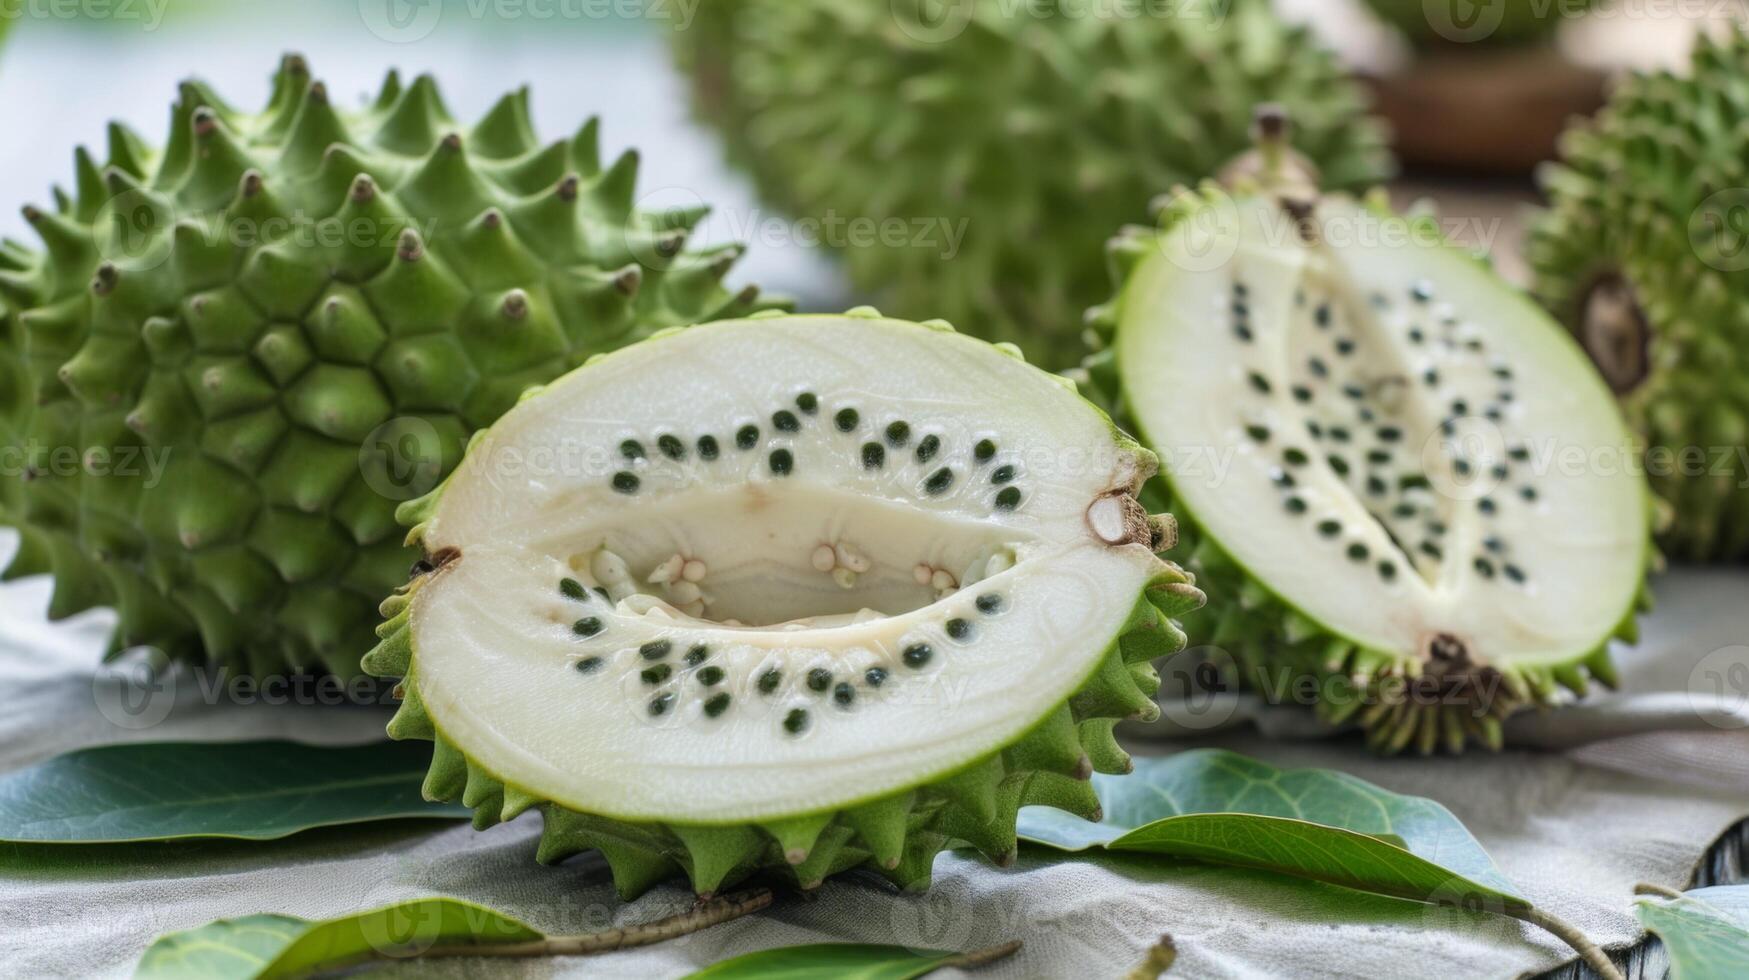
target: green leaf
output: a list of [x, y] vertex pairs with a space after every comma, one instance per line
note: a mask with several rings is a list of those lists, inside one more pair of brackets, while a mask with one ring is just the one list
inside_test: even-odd
[[689, 975], [684, 980], [814, 980], [827, 976], [836, 980], [909, 980], [945, 967], [971, 968], [1005, 957], [1020, 947], [1018, 942], [969, 954], [930, 950], [916, 950], [896, 945], [818, 944], [778, 948], [748, 954], [723, 961]]
[[411, 742], [383, 742], [359, 747], [323, 748], [287, 742], [258, 741], [230, 743], [148, 743], [115, 745], [77, 751], [0, 778], [0, 841], [19, 843], [111, 843], [201, 837], [271, 840], [316, 827], [399, 818], [467, 818], [466, 807], [425, 802], [420, 789], [429, 761], [429, 745]]
[[1641, 898], [1636, 903], [1636, 914], [1643, 927], [1657, 935], [1668, 953], [1671, 980], [1711, 980], [1715, 978], [1739, 978], [1749, 976], [1749, 885], [1696, 888], [1675, 899]]
[[195, 929], [164, 935], [148, 948], [136, 969], [135, 980], [237, 980], [301, 976], [372, 960], [419, 956], [437, 946], [473, 945], [541, 940], [544, 936], [524, 924], [485, 907], [450, 898], [434, 897], [413, 900], [329, 920], [313, 921], [280, 915], [258, 915], [219, 921]]
[[1138, 758], [1132, 775], [1094, 778], [1106, 818], [1097, 825], [1054, 809], [1030, 806], [1021, 812], [1020, 833], [1025, 839], [1062, 850], [1078, 851], [1097, 846], [1113, 851], [1152, 853], [1267, 870], [1401, 898], [1486, 906], [1527, 906], [1476, 840], [1448, 810], [1432, 800], [1395, 794], [1344, 773], [1322, 769], [1282, 770], [1232, 752], [1198, 749], [1163, 758]]

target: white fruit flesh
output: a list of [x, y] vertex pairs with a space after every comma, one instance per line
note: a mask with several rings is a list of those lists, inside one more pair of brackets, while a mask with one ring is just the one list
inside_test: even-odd
[[[1014, 741], [1081, 685], [1111, 644], [1160, 563], [1143, 544], [1108, 545], [1088, 525], [1087, 510], [1107, 489], [1128, 489], [1150, 462], [1070, 389], [981, 341], [901, 322], [843, 317], [795, 317], [704, 325], [614, 354], [561, 381], [510, 413], [469, 456], [447, 487], [423, 540], [444, 567], [415, 596], [412, 618], [418, 692], [441, 734], [496, 777], [574, 809], [630, 820], [727, 823], [834, 809], [943, 776]], [[746, 425], [759, 428], [750, 449], [735, 440]], [[567, 578], [588, 591], [582, 599], [560, 593]], [[700, 456], [700, 437], [716, 439], [715, 459]], [[903, 444], [886, 430], [897, 421], [909, 426]], [[866, 461], [867, 445], [881, 446], [881, 466]], [[1020, 502], [1002, 507], [999, 494], [1013, 487]]]
[[1142, 435], [1157, 452], [1181, 507], [1264, 586], [1322, 627], [1368, 648], [1417, 659], [1441, 633], [1457, 638], [1476, 663], [1543, 664], [1571, 660], [1603, 645], [1633, 605], [1644, 568], [1648, 518], [1643, 478], [1634, 469], [1632, 443], [1606, 390], [1566, 334], [1514, 290], [1429, 231], [1338, 198], [1317, 205], [1310, 243], [1292, 218], [1263, 198], [1207, 209], [1173, 227], [1139, 265], [1121, 302], [1117, 342], [1124, 392]]

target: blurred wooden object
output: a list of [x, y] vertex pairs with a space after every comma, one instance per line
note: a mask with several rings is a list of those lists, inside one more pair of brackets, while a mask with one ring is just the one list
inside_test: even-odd
[[1527, 175], [1539, 162], [1556, 157], [1559, 135], [1574, 116], [1592, 114], [1603, 102], [1608, 75], [1596, 68], [1576, 64], [1554, 47], [1488, 49], [1454, 47], [1453, 52], [1426, 52], [1387, 73], [1361, 75], [1373, 88], [1379, 113], [1389, 120], [1395, 132], [1395, 151], [1405, 166], [1504, 175]]

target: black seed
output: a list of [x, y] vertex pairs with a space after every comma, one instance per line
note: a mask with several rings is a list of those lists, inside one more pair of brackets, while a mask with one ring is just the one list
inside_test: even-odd
[[1252, 330], [1245, 324], [1241, 322], [1234, 325], [1234, 332], [1237, 338], [1243, 342], [1251, 342], [1254, 336]]
[[1441, 433], [1445, 435], [1452, 435], [1455, 431], [1455, 420], [1448, 419], [1441, 422], [1440, 427]]
[[1327, 457], [1327, 461], [1334, 472], [1341, 476], [1346, 477], [1350, 472], [1350, 467], [1346, 460], [1340, 456], [1332, 455]]
[[1271, 473], [1271, 479], [1278, 487], [1289, 488], [1295, 486], [1297, 482], [1291, 474], [1278, 468], [1272, 468]]
[[1383, 465], [1389, 463], [1392, 457], [1388, 450], [1374, 448], [1366, 453], [1367, 461], [1374, 465]]
[[932, 648], [927, 643], [917, 643], [905, 648], [902, 653], [902, 659], [906, 666], [916, 669], [923, 667], [931, 658], [933, 654]]
[[1291, 393], [1295, 400], [1304, 403], [1309, 403], [1313, 397], [1313, 393], [1308, 387], [1296, 385], [1292, 387]]
[[1421, 303], [1429, 302], [1432, 298], [1433, 292], [1431, 284], [1426, 281], [1420, 281], [1415, 284], [1411, 290], [1410, 294], [1412, 298]]
[[598, 617], [587, 617], [577, 621], [573, 626], [574, 634], [585, 637], [591, 637], [601, 632], [604, 626]]
[[1490, 552], [1498, 554], [1503, 552], [1505, 547], [1504, 541], [1498, 537], [1490, 536], [1483, 540], [1484, 548]]
[[962, 618], [952, 618], [945, 623], [945, 630], [949, 637], [958, 641], [966, 640], [972, 634], [972, 626], [970, 622]]
[[605, 588], [598, 586], [592, 590], [603, 599], [610, 599], [609, 594]]
[[1477, 572], [1485, 578], [1492, 578], [1495, 572], [1495, 568], [1493, 562], [1485, 557], [1477, 557], [1474, 561], [1474, 567]]
[[592, 673], [599, 669], [603, 663], [602, 658], [597, 656], [591, 656], [578, 661], [575, 665], [575, 669], [581, 673]]
[[1339, 355], [1346, 356], [1351, 355], [1356, 348], [1355, 342], [1351, 339], [1343, 338], [1334, 342], [1335, 349]]
[[1264, 442], [1268, 440], [1269, 436], [1269, 431], [1267, 427], [1260, 425], [1248, 425], [1245, 430], [1252, 439], [1258, 442]]
[[824, 668], [814, 668], [809, 671], [806, 680], [807, 687], [816, 692], [822, 692], [831, 686], [833, 676], [831, 670]]
[[1496, 407], [1490, 406], [1484, 413], [1484, 417], [1493, 422], [1500, 422], [1503, 418], [1503, 413]]
[[720, 450], [718, 442], [713, 435], [704, 435], [697, 440], [697, 450], [701, 458], [708, 461], [718, 458]]
[[995, 499], [995, 506], [1001, 510], [1013, 510], [1021, 503], [1022, 497], [1021, 491], [1014, 487], [1007, 487], [998, 493]]
[[853, 431], [859, 423], [860, 419], [858, 411], [853, 408], [843, 408], [834, 415], [834, 424], [838, 431], [846, 433]]
[[1394, 579], [1397, 573], [1397, 569], [1394, 563], [1389, 561], [1380, 561], [1377, 566], [1377, 570], [1379, 574], [1384, 580], [1389, 581]]
[[788, 476], [794, 469], [794, 458], [790, 450], [781, 448], [775, 450], [770, 454], [769, 461], [770, 470], [775, 474], [781, 476]]
[[1388, 485], [1383, 479], [1375, 475], [1376, 476], [1369, 476], [1366, 481], [1366, 488], [1369, 494], [1376, 496], [1383, 496], [1387, 494], [1388, 490]]
[[672, 666], [665, 664], [659, 664], [643, 670], [640, 675], [645, 684], [655, 686], [667, 680], [672, 674]]
[[788, 712], [783, 721], [783, 726], [789, 734], [798, 734], [806, 729], [809, 723], [809, 715], [805, 709], [796, 708]]
[[1261, 393], [1268, 394], [1272, 389], [1269, 380], [1259, 373], [1255, 372], [1250, 372], [1248, 380], [1252, 387], [1257, 391]]
[[1358, 410], [1357, 417], [1364, 423], [1371, 423], [1376, 417], [1372, 409], [1363, 407]]
[[1248, 317], [1249, 313], [1248, 308], [1243, 302], [1234, 302], [1231, 307], [1231, 311], [1234, 317], [1241, 319]]
[[1326, 364], [1320, 358], [1313, 356], [1308, 361], [1308, 366], [1312, 374], [1317, 377], [1322, 378], [1328, 376], [1328, 369]]
[[752, 424], [747, 424], [737, 430], [735, 438], [737, 448], [743, 450], [750, 450], [758, 443], [760, 435], [758, 427]]
[[978, 597], [975, 602], [975, 606], [980, 613], [987, 615], [993, 614], [1001, 610], [1003, 606], [1003, 599], [999, 594], [987, 593]]
[[639, 488], [641, 481], [635, 474], [627, 471], [620, 471], [613, 476], [611, 483], [613, 489], [620, 493], [629, 495], [636, 493]]
[[759, 692], [768, 694], [774, 692], [781, 683], [782, 677], [781, 671], [776, 668], [770, 668], [763, 672], [758, 679], [757, 684]]
[[861, 460], [865, 469], [878, 469], [884, 465], [885, 451], [881, 444], [870, 442], [864, 444], [861, 449]]
[[1417, 512], [1415, 505], [1408, 503], [1401, 503], [1394, 506], [1391, 513], [1396, 517], [1402, 519], [1408, 519], [1414, 517]]
[[724, 680], [725, 672], [720, 666], [710, 665], [699, 670], [696, 676], [699, 683], [704, 686], [713, 686]]
[[1425, 341], [1425, 334], [1419, 327], [1409, 329], [1407, 335], [1412, 344], [1420, 345]]
[[974, 446], [974, 460], [980, 464], [988, 462], [997, 452], [997, 445], [991, 439], [982, 439]]
[[691, 647], [685, 656], [685, 662], [690, 666], [696, 666], [709, 657], [709, 647], [703, 644], [699, 644]]
[[1406, 491], [1414, 489], [1421, 489], [1430, 488], [1431, 484], [1429, 478], [1424, 474], [1410, 474], [1399, 477], [1398, 484], [1400, 489]]
[[1011, 464], [1005, 464], [992, 472], [990, 479], [991, 484], [1001, 485], [1012, 481], [1015, 475], [1015, 467]]
[[780, 410], [772, 415], [772, 423], [774, 428], [782, 432], [793, 433], [799, 430], [800, 424], [795, 414], [787, 410]]
[[1423, 373], [1422, 377], [1425, 384], [1429, 386], [1437, 386], [1439, 381], [1439, 376], [1437, 371], [1433, 369], [1428, 369]]
[[1350, 545], [1347, 550], [1347, 554], [1350, 559], [1356, 561], [1365, 561], [1369, 556], [1369, 550], [1365, 544], [1357, 542]]
[[1495, 464], [1491, 469], [1491, 475], [1497, 480], [1505, 480], [1509, 475], [1509, 468], [1504, 464]]
[[812, 415], [817, 413], [818, 407], [818, 398], [813, 392], [803, 392], [796, 397], [795, 404], [805, 414]]
[[1508, 452], [1510, 458], [1517, 461], [1524, 461], [1529, 459], [1530, 453], [1526, 447], [1521, 446], [1510, 449]]
[[1403, 434], [1400, 428], [1393, 426], [1382, 426], [1377, 429], [1376, 434], [1381, 441], [1388, 442], [1396, 442], [1400, 440]]
[[910, 427], [905, 421], [896, 421], [886, 426], [885, 435], [890, 445], [896, 448], [903, 447], [908, 443], [910, 435]]
[[865, 673], [865, 680], [872, 687], [880, 687], [888, 677], [888, 673], [886, 669], [879, 667], [871, 667]]
[[684, 459], [686, 454], [686, 448], [680, 440], [671, 434], [665, 434], [658, 438], [657, 443], [660, 451], [671, 460], [679, 461]]
[[1482, 513], [1490, 515], [1494, 514], [1497, 510], [1497, 506], [1491, 498], [1482, 498], [1478, 503], [1478, 508]]
[[1525, 574], [1518, 566], [1511, 564], [1506, 564], [1503, 568], [1503, 572], [1508, 579], [1515, 583], [1523, 583], [1525, 580]]
[[1284, 452], [1283, 457], [1288, 464], [1294, 466], [1302, 466], [1306, 464], [1309, 458], [1305, 452], [1297, 448], [1289, 448]]
[[561, 579], [560, 589], [561, 594], [566, 598], [578, 601], [587, 601], [588, 593], [584, 586], [577, 580], [569, 578]]
[[856, 694], [854, 687], [849, 682], [840, 682], [833, 690], [833, 699], [838, 705], [846, 707], [854, 702]]
[[1497, 395], [1497, 401], [1503, 403], [1508, 403], [1512, 402], [1514, 398], [1513, 393], [1509, 390], [1502, 390]]
[[666, 713], [675, 700], [675, 695], [671, 693], [664, 693], [651, 700], [648, 705], [648, 713], [653, 716], [660, 716]]
[[653, 661], [665, 658], [672, 651], [672, 643], [667, 640], [648, 641], [640, 646], [640, 654], [647, 660]]
[[1233, 294], [1237, 297], [1242, 298], [1248, 296], [1248, 288], [1243, 282], [1234, 282], [1232, 288]]
[[1291, 513], [1296, 514], [1304, 514], [1309, 507], [1303, 498], [1296, 496], [1290, 496], [1285, 502], [1286, 509]]
[[1538, 494], [1535, 488], [1527, 485], [1520, 489], [1520, 496], [1527, 501], [1533, 501], [1537, 499]]
[[1469, 476], [1473, 471], [1473, 466], [1467, 459], [1460, 458], [1453, 460], [1453, 467], [1456, 473], [1461, 476]]
[[1366, 392], [1362, 387], [1356, 384], [1348, 384], [1343, 386], [1343, 393], [1352, 400], [1360, 400], [1365, 398]]
[[1441, 548], [1433, 542], [1429, 541], [1424, 541], [1420, 546], [1420, 551], [1429, 556], [1437, 560], [1442, 558], [1443, 553]]
[[1336, 441], [1346, 443], [1351, 440], [1351, 432], [1346, 427], [1340, 426], [1332, 426], [1329, 431], [1331, 437]]
[[954, 475], [950, 468], [943, 467], [929, 476], [924, 484], [924, 491], [931, 495], [939, 495], [947, 491], [953, 483]]
[[1315, 312], [1314, 317], [1316, 325], [1321, 328], [1328, 328], [1331, 322], [1331, 309], [1328, 304], [1323, 304], [1318, 307]]
[[1448, 528], [1446, 524], [1440, 521], [1428, 521], [1427, 530], [1435, 536], [1442, 536], [1447, 533]]
[[1315, 420], [1309, 418], [1306, 422], [1306, 428], [1309, 434], [1316, 438], [1322, 438], [1324, 434], [1323, 427]]
[[706, 716], [712, 718], [718, 717], [727, 709], [731, 702], [731, 695], [726, 692], [719, 692], [705, 701], [703, 707], [703, 711]]
[[633, 439], [623, 440], [619, 447], [622, 454], [627, 460], [634, 460], [646, 457], [646, 451], [641, 443]]
[[1464, 399], [1454, 400], [1451, 404], [1451, 411], [1454, 416], [1464, 416], [1469, 414], [1469, 407]]
[[1334, 537], [1341, 533], [1342, 528], [1340, 522], [1333, 520], [1326, 520], [1321, 522], [1316, 526], [1319, 533], [1326, 537]]
[[1471, 352], [1479, 352], [1484, 348], [1480, 340], [1472, 338], [1464, 342], [1464, 347]]
[[927, 462], [934, 457], [939, 450], [941, 441], [938, 436], [932, 434], [924, 437], [919, 443], [915, 453], [916, 460], [921, 463]]

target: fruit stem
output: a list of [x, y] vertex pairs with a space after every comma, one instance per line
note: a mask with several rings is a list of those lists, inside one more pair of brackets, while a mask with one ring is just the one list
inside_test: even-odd
[[1559, 938], [1577, 952], [1582, 960], [1604, 980], [1626, 980], [1605, 952], [1574, 926], [1533, 906], [1510, 905], [1504, 910], [1505, 914], [1537, 926]]
[[1017, 952], [1022, 946], [1022, 940], [1014, 940], [1000, 945], [957, 955], [941, 962], [937, 968], [955, 968], [965, 970], [975, 969], [1005, 958]]
[[1670, 899], [1681, 899], [1687, 897], [1680, 891], [1656, 884], [1642, 882], [1635, 886], [1634, 891], [1635, 895], [1650, 895]]
[[650, 945], [682, 936], [747, 915], [765, 908], [774, 901], [773, 892], [767, 888], [758, 888], [702, 902], [688, 912], [653, 922], [577, 936], [548, 938], [518, 943], [436, 945], [418, 954], [422, 958], [445, 957], [536, 957], [595, 954]]

